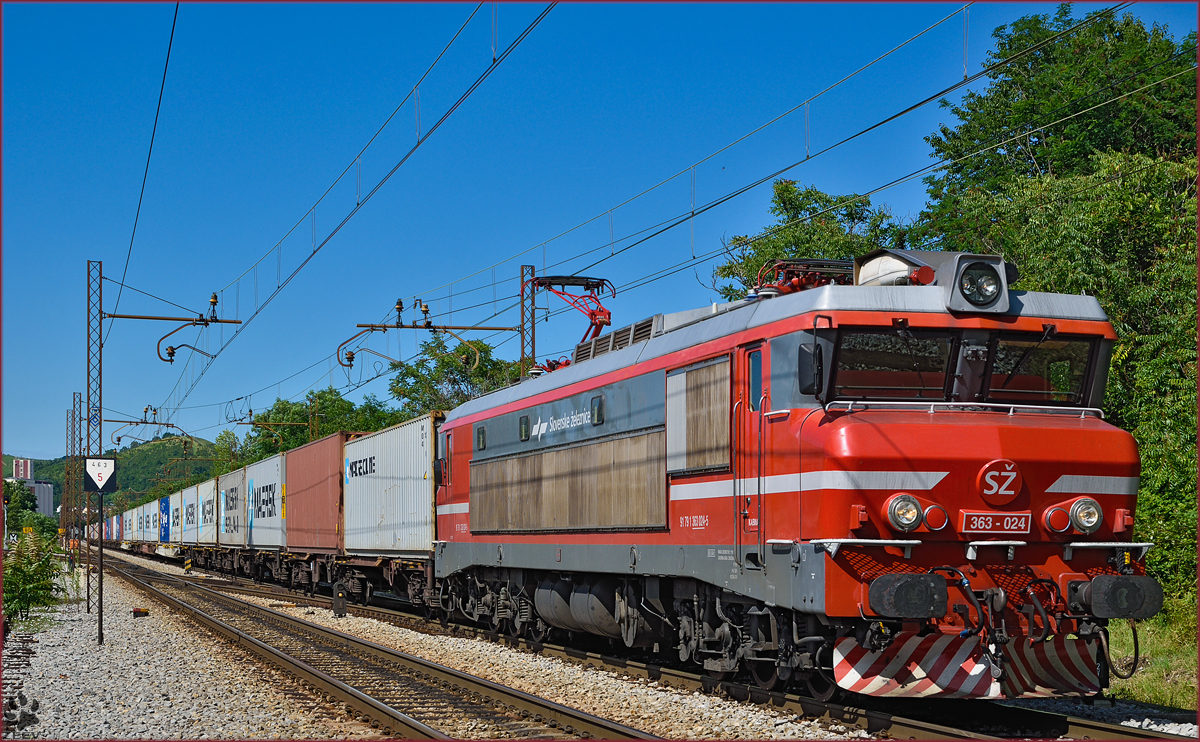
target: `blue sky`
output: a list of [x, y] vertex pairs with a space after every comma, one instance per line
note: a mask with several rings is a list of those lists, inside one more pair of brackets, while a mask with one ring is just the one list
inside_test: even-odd
[[[688, 168], [954, 12], [962, 4], [568, 4], [558, 5], [199, 377], [202, 358], [181, 350], [173, 366], [157, 360], [154, 344], [175, 325], [117, 320], [105, 347], [105, 417], [136, 415], [152, 404], [189, 432], [212, 440], [237, 415], [327, 384], [344, 387], [375, 375], [372, 360], [346, 373], [328, 358], [358, 323], [382, 321], [398, 297], [420, 297], [456, 324], [518, 324], [515, 310], [489, 318], [512, 303], [520, 263], [569, 274], [610, 253], [609, 243], [682, 214], [805, 157], [806, 127], [803, 108], [694, 168]], [[309, 210], [367, 143], [475, 8], [472, 4], [211, 4], [181, 5], [141, 216], [125, 283], [198, 311], [220, 290], [222, 315], [246, 319], [300, 262], [415, 143], [418, 120], [414, 95], [316, 210], [315, 227]], [[3, 451], [49, 459], [63, 454], [65, 411], [85, 381], [85, 263], [103, 259], [105, 275], [119, 280], [129, 244], [175, 5], [141, 4], [3, 5]], [[808, 104], [807, 146], [815, 152], [962, 79], [964, 27], [961, 13]], [[791, 170], [786, 176], [836, 194], [868, 191], [930, 163], [927, 134], [953, 117], [931, 105]], [[756, 232], [769, 223], [769, 182], [587, 271], [622, 286], [719, 248], [723, 237]], [[420, 127], [423, 134], [493, 61], [493, 5], [486, 4], [420, 87]], [[615, 326], [711, 302], [709, 259], [607, 301]], [[970, 6], [966, 40], [969, 73], [979, 71], [995, 27], [1054, 5], [993, 3]], [[555, 314], [537, 329], [539, 356], [570, 351], [587, 324], [580, 314]], [[1195, 3], [1133, 5], [1130, 12], [1180, 37], [1197, 27]], [[494, 14], [499, 54], [539, 15], [544, 5], [500, 4]], [[373, 335], [370, 347], [392, 357], [410, 357], [424, 336], [409, 330]], [[917, 180], [876, 196], [899, 216], [916, 214], [925, 201]], [[118, 312], [178, 315], [176, 308], [126, 290]], [[216, 326], [175, 336], [215, 353], [232, 330]], [[387, 376], [348, 393], [387, 397]], [[511, 334], [493, 338], [506, 358], [520, 352]], [[686, 174], [619, 208], [614, 207], [682, 170]], [[117, 286], [105, 283], [105, 309], [113, 312]], [[1103, 6], [1084, 2], [1076, 15]]]

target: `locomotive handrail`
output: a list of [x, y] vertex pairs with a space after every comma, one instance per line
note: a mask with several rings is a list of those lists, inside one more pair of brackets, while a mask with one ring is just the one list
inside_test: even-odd
[[732, 450], [731, 471], [735, 473], [732, 479], [734, 508], [734, 562], [739, 568], [743, 567], [740, 557], [740, 531], [742, 527], [741, 518], [741, 510], [739, 488], [739, 478], [736, 474], [740, 459], [740, 453], [738, 448], [740, 421], [737, 416], [737, 410], [743, 403], [740, 398], [735, 402], [732, 412], [732, 418], [734, 422], [732, 433], [733, 443]]
[[869, 539], [813, 539], [808, 543], [813, 544], [817, 551], [826, 551], [833, 558], [842, 545], [864, 545], [887, 546], [896, 546], [904, 548], [904, 558], [910, 558], [912, 547], [923, 544], [921, 540], [870, 539]]
[[1064, 545], [1064, 550], [1063, 561], [1071, 561], [1074, 549], [1097, 548], [1109, 548], [1138, 549], [1140, 552], [1137, 557], [1138, 561], [1142, 560], [1148, 552], [1155, 544], [1152, 542], [1072, 542]]
[[928, 408], [929, 413], [935, 413], [938, 409], [966, 411], [977, 408], [983, 408], [1008, 411], [1009, 416], [1015, 415], [1017, 410], [1078, 415], [1081, 419], [1092, 413], [1100, 419], [1104, 419], [1104, 413], [1100, 408], [1082, 407], [1044, 406], [1040, 405], [942, 401], [928, 402], [918, 402], [882, 400], [833, 400], [823, 405], [826, 412], [836, 405], [844, 406], [847, 412], [853, 412], [856, 405], [864, 409], [876, 406], [892, 406], [904, 408]]
[[765, 391], [760, 397], [758, 408], [759, 415], [757, 476], [757, 503], [758, 517], [756, 545], [758, 549], [758, 560], [764, 573], [766, 572], [765, 547], [765, 519], [763, 513], [765, 494], [763, 483], [763, 444], [766, 407], [769, 397]]

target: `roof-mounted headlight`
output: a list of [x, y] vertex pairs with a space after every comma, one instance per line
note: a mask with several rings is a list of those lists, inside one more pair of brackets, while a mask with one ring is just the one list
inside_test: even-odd
[[1084, 497], [1077, 500], [1070, 506], [1069, 515], [1072, 526], [1077, 530], [1086, 534], [1091, 534], [1099, 528], [1103, 520], [1103, 513], [1100, 504], [1092, 498]]
[[993, 266], [980, 262], [976, 262], [968, 265], [960, 274], [958, 287], [963, 296], [973, 305], [983, 307], [993, 303], [999, 295], [1002, 289], [1002, 284], [999, 274]]

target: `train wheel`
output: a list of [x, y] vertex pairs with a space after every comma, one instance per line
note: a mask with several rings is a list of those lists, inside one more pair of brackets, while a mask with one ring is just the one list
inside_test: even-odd
[[819, 701], [826, 702], [832, 699], [840, 688], [835, 683], [828, 680], [819, 672], [811, 672], [805, 680], [808, 692], [811, 697]]
[[778, 674], [778, 667], [775, 663], [764, 660], [746, 660], [744, 664], [757, 685], [763, 690], [770, 691], [781, 689], [786, 683]]
[[519, 640], [524, 632], [525, 624], [519, 623], [516, 619], [510, 618], [503, 621], [503, 629], [505, 634], [510, 638], [514, 640]]
[[528, 634], [529, 639], [535, 643], [542, 644], [548, 639], [551, 632], [551, 627], [543, 622], [541, 619], [535, 619], [530, 626]]

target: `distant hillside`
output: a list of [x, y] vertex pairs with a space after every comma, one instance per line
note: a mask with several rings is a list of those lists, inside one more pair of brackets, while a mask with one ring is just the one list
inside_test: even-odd
[[[115, 454], [118, 460], [116, 476], [120, 492], [125, 493], [130, 501], [138, 500], [142, 493], [148, 492], [157, 484], [153, 479], [162, 478], [169, 462], [173, 468], [169, 473], [172, 479], [182, 479], [186, 473], [195, 474], [208, 472], [212, 467], [212, 461], [197, 461], [190, 463], [190, 469], [184, 471], [185, 462], [170, 463], [170, 459], [183, 458], [183, 437], [169, 436], [164, 438], [143, 443], [135, 443]], [[60, 503], [64, 482], [65, 456], [56, 460], [33, 460], [34, 479], [53, 482], [56, 508]], [[189, 457], [196, 459], [213, 458], [215, 449], [212, 442], [197, 438]], [[3, 458], [4, 476], [11, 476], [13, 455], [4, 454]], [[111, 450], [104, 455], [113, 456]]]

